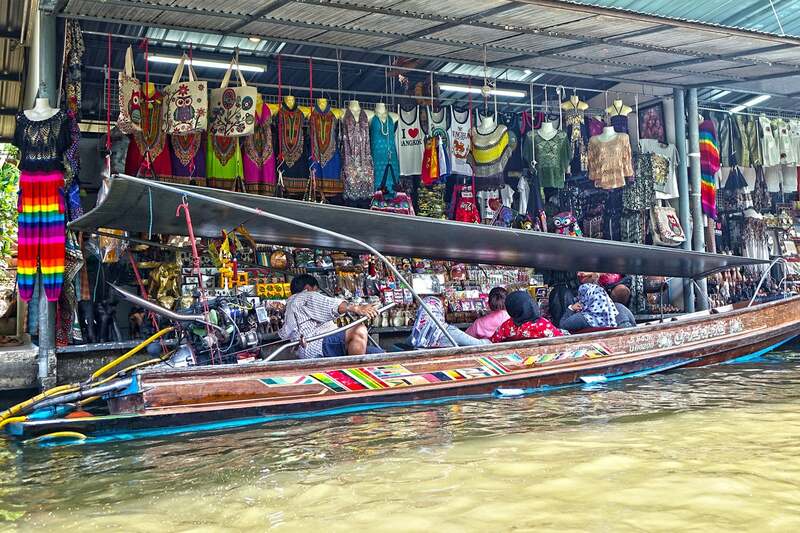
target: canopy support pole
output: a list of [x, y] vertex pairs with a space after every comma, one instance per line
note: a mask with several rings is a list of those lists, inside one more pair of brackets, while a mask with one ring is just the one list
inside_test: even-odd
[[[678, 171], [679, 219], [684, 232], [688, 232], [690, 227], [690, 217], [688, 171], [686, 144], [685, 90], [677, 88], [673, 90], [675, 139], [678, 155], [677, 173]], [[694, 287], [690, 280], [683, 280], [683, 290], [684, 312], [689, 313], [694, 312]], [[688, 236], [682, 244], [682, 249], [691, 250], [691, 241]]]
[[321, 233], [353, 243], [379, 258], [398, 280], [410, 290], [415, 299], [454, 347], [459, 346], [442, 322], [434, 315], [432, 311], [416, 292], [411, 285], [388, 259], [369, 244], [349, 236], [292, 219], [253, 208], [236, 204], [228, 201], [207, 196], [191, 191], [180, 189], [160, 182], [144, 179], [123, 174], [118, 174], [127, 180], [139, 183], [147, 187], [153, 187], [191, 198], [196, 198], [230, 208], [235, 210], [252, 214]]
[[[704, 220], [701, 203], [701, 177], [698, 116], [699, 116], [697, 91], [696, 87], [689, 89], [688, 111], [689, 147], [691, 186], [690, 204], [692, 217], [692, 241], [693, 251], [705, 252]], [[708, 310], [707, 302], [699, 298], [695, 303], [696, 310]], [[703, 293], [707, 293], [706, 279], [701, 279], [699, 283], [699, 288]]]

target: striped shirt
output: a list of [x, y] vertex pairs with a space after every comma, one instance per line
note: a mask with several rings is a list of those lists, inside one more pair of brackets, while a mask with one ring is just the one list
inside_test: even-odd
[[[287, 301], [284, 324], [278, 333], [281, 339], [295, 341], [331, 331], [337, 327], [334, 321], [339, 315], [338, 308], [344, 300], [329, 297], [317, 291], [304, 291], [291, 296]], [[308, 343], [305, 348], [299, 346], [296, 352], [301, 359], [312, 358], [318, 358], [323, 356], [323, 339]]]

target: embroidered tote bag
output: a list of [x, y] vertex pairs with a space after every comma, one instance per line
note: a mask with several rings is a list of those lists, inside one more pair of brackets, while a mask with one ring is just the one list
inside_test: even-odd
[[684, 231], [680, 223], [676, 210], [671, 207], [653, 207], [650, 212], [651, 218], [651, 227], [653, 240], [653, 244], [673, 247], [681, 245], [686, 239]]
[[197, 80], [192, 66], [188, 64], [189, 81], [181, 81], [185, 65], [188, 57], [184, 54], [176, 68], [170, 84], [164, 88], [164, 116], [163, 127], [165, 132], [169, 134], [185, 134], [200, 131], [205, 131], [207, 127], [208, 103], [208, 94], [206, 82]]
[[133, 51], [130, 45], [126, 51], [124, 68], [119, 74], [118, 83], [119, 89], [118, 93], [119, 101], [119, 116], [117, 122], [117, 126], [119, 130], [126, 134], [131, 134], [141, 130], [141, 121], [142, 117], [141, 108], [141, 83], [136, 77], [134, 69], [133, 55]]
[[[234, 56], [219, 88], [210, 90], [209, 111], [209, 129], [212, 135], [234, 137], [250, 135], [254, 133], [256, 98], [257, 100], [257, 89], [247, 85], [239, 67], [238, 59]], [[234, 64], [239, 81], [239, 87], [228, 87]]]
[[385, 212], [389, 213], [414, 216], [415, 214], [412, 200], [405, 192], [398, 192], [392, 197], [385, 194], [383, 190], [379, 190], [374, 193], [371, 201], [370, 210]]

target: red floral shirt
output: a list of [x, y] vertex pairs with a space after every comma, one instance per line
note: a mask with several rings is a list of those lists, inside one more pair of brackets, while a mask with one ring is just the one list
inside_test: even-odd
[[564, 334], [551, 322], [545, 318], [540, 318], [533, 322], [525, 322], [521, 326], [517, 326], [511, 318], [502, 323], [491, 338], [491, 343], [497, 343], [509, 341], [523, 340], [562, 336]]

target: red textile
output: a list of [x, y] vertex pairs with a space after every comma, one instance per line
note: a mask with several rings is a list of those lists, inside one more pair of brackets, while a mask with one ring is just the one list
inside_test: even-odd
[[564, 334], [551, 322], [548, 319], [540, 318], [533, 322], [526, 322], [519, 326], [514, 323], [513, 319], [506, 320], [497, 330], [491, 338], [492, 343], [497, 343], [510, 341], [534, 339], [548, 337], [558, 337]]

